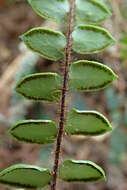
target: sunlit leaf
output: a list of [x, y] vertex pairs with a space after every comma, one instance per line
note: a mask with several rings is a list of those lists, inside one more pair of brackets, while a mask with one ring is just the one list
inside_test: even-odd
[[50, 120], [25, 120], [20, 122], [19, 122], [15, 125], [9, 129], [9, 133], [18, 140], [26, 142], [35, 143], [43, 144], [48, 143], [53, 143], [57, 135], [57, 130], [55, 122], [54, 122]]
[[78, 135], [98, 135], [111, 131], [112, 129], [111, 125], [107, 119], [101, 114], [95, 111], [81, 111], [74, 109], [68, 113], [66, 124], [65, 130], [67, 134]]
[[76, 52], [80, 54], [84, 54], [97, 53], [103, 50], [110, 45], [114, 43], [115, 40], [114, 39], [111, 35], [106, 29], [92, 25], [79, 25], [81, 26], [77, 26], [72, 34], [73, 40], [73, 50]]
[[112, 82], [117, 79], [117, 75], [108, 67], [100, 63], [92, 61], [82, 60], [72, 63], [72, 64], [70, 68], [69, 76], [70, 84], [71, 88], [75, 90], [86, 91], [90, 91], [102, 89], [108, 85]]
[[60, 99], [61, 91], [61, 78], [58, 74], [54, 73], [37, 73], [35, 74], [29, 75], [24, 78], [20, 81], [19, 82], [16, 87], [16, 91], [25, 97], [29, 99], [36, 100], [41, 100], [53, 102], [51, 101], [57, 101]]
[[62, 58], [64, 53], [65, 43], [66, 45], [66, 39], [64, 35], [60, 32], [49, 29], [44, 28], [40, 27], [36, 28], [34, 28], [32, 29], [20, 36], [21, 40], [23, 40], [27, 47], [31, 50], [39, 54], [45, 58], [51, 60], [56, 61]]
[[40, 0], [28, 0], [28, 1], [32, 7], [35, 12], [40, 16], [46, 19], [52, 19], [57, 21], [61, 21], [66, 19], [67, 18], [67, 14], [69, 11], [69, 4], [68, 0], [42, 0], [44, 1]]
[[111, 16], [111, 12], [109, 10], [104, 4], [97, 0], [76, 0], [76, 19], [78, 24], [85, 24], [86, 22], [91, 23], [98, 23], [104, 20], [110, 16]]
[[11, 166], [4, 170], [0, 172], [0, 183], [14, 186], [24, 188], [31, 188], [35, 189], [35, 188], [47, 186], [50, 183], [51, 179], [51, 175], [49, 170], [48, 169], [42, 168], [35, 166], [23, 164], [17, 164], [12, 166]]
[[78, 182], [76, 181], [85, 182], [89, 182], [93, 181], [104, 180], [106, 179], [105, 174], [102, 168], [100, 167], [96, 164], [90, 161], [82, 160], [65, 160], [60, 166], [59, 171], [59, 175], [60, 179], [65, 180], [63, 181], [74, 182]]

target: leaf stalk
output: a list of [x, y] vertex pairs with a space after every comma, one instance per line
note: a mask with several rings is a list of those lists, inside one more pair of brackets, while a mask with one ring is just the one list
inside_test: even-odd
[[56, 143], [55, 152], [55, 156], [53, 170], [53, 174], [51, 186], [51, 190], [56, 190], [56, 186], [58, 171], [59, 162], [61, 147], [62, 139], [64, 128], [65, 114], [66, 96], [68, 81], [68, 73], [69, 67], [71, 60], [72, 41], [72, 34], [74, 22], [74, 18], [75, 0], [70, 0], [70, 8], [68, 18], [68, 25], [66, 37], [67, 41], [66, 40], [66, 45], [64, 55], [64, 74], [62, 90], [61, 100], [60, 107], [60, 111], [59, 126]]

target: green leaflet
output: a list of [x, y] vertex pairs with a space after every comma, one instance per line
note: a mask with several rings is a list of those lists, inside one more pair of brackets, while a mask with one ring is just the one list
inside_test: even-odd
[[106, 180], [105, 174], [102, 168], [97, 165], [94, 163], [90, 161], [82, 160], [65, 160], [60, 166], [59, 171], [59, 175], [60, 179], [65, 180], [63, 181], [74, 182], [78, 182], [76, 181], [84, 182], [88, 182], [102, 180]]
[[43, 144], [50, 143], [54, 142], [54, 141], [56, 138], [57, 134], [57, 130], [55, 122], [54, 122], [50, 120], [26, 120], [19, 122], [15, 125], [9, 129], [9, 133], [18, 140], [26, 142], [35, 143]]
[[111, 12], [109, 10], [104, 4], [97, 0], [76, 0], [76, 19], [78, 24], [85, 24], [86, 22], [91, 23], [97, 23], [101, 22], [110, 16], [111, 16]]
[[0, 183], [14, 186], [22, 188], [31, 188], [35, 189], [35, 188], [47, 186], [50, 183], [51, 179], [51, 175], [49, 170], [48, 169], [42, 168], [35, 166], [23, 164], [17, 164], [12, 166], [11, 166], [4, 170], [0, 172]]
[[71, 109], [73, 110], [68, 113], [65, 129], [66, 133], [70, 135], [98, 135], [111, 131], [112, 129], [111, 125], [107, 119], [101, 114], [95, 111], [80, 111], [75, 109]]
[[67, 18], [67, 14], [69, 11], [69, 4], [68, 0], [43, 0], [43, 3], [42, 0], [28, 0], [28, 1], [32, 7], [35, 12], [40, 16], [46, 19], [52, 19], [60, 22], [61, 21], [65, 20]]
[[61, 93], [61, 78], [58, 74], [54, 73], [38, 73], [30, 75], [29, 75], [25, 77], [20, 81], [19, 82], [16, 87], [16, 91], [25, 97], [29, 99], [36, 100], [40, 101], [40, 100], [52, 102], [55, 101], [55, 102], [59, 101]]
[[77, 26], [72, 34], [73, 40], [73, 47], [72, 47], [74, 51], [80, 54], [84, 54], [97, 53], [101, 51], [110, 45], [114, 43], [115, 40], [114, 39], [111, 35], [106, 29], [92, 25], [81, 25]]
[[97, 62], [84, 60], [80, 60], [80, 61], [75, 62], [71, 64], [69, 75], [70, 85], [72, 89], [82, 91], [90, 91], [103, 89], [105, 87], [115, 80], [117, 79], [117, 75], [108, 67], [102, 64]]
[[51, 60], [56, 61], [62, 58], [63, 58], [65, 45], [66, 43], [66, 39], [64, 35], [60, 32], [49, 29], [44, 28], [40, 27], [37, 27], [32, 29], [20, 36], [21, 40], [23, 40], [27, 47], [31, 50], [37, 53], [47, 59]]

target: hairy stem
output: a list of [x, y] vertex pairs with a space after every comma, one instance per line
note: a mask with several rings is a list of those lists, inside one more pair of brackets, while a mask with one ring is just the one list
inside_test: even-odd
[[67, 40], [65, 49], [64, 60], [64, 75], [62, 91], [61, 101], [60, 110], [59, 128], [57, 138], [55, 151], [55, 155], [53, 171], [53, 177], [51, 185], [51, 190], [56, 190], [56, 185], [58, 169], [60, 153], [61, 149], [61, 145], [63, 133], [65, 117], [65, 109], [66, 99], [66, 95], [68, 80], [68, 71], [71, 60], [71, 56], [72, 42], [72, 34], [74, 19], [74, 14], [75, 0], [70, 0], [70, 9], [68, 17], [68, 28], [66, 38]]

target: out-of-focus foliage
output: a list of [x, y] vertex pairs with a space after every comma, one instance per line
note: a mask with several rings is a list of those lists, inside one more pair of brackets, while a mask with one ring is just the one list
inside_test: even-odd
[[123, 34], [123, 36], [120, 41], [122, 47], [120, 53], [120, 55], [123, 60], [127, 60], [127, 33]]
[[126, 150], [127, 142], [126, 135], [121, 129], [117, 128], [116, 128], [112, 134], [111, 137], [111, 148], [110, 155], [110, 159], [113, 164], [117, 164], [120, 165], [121, 160], [123, 160]]

